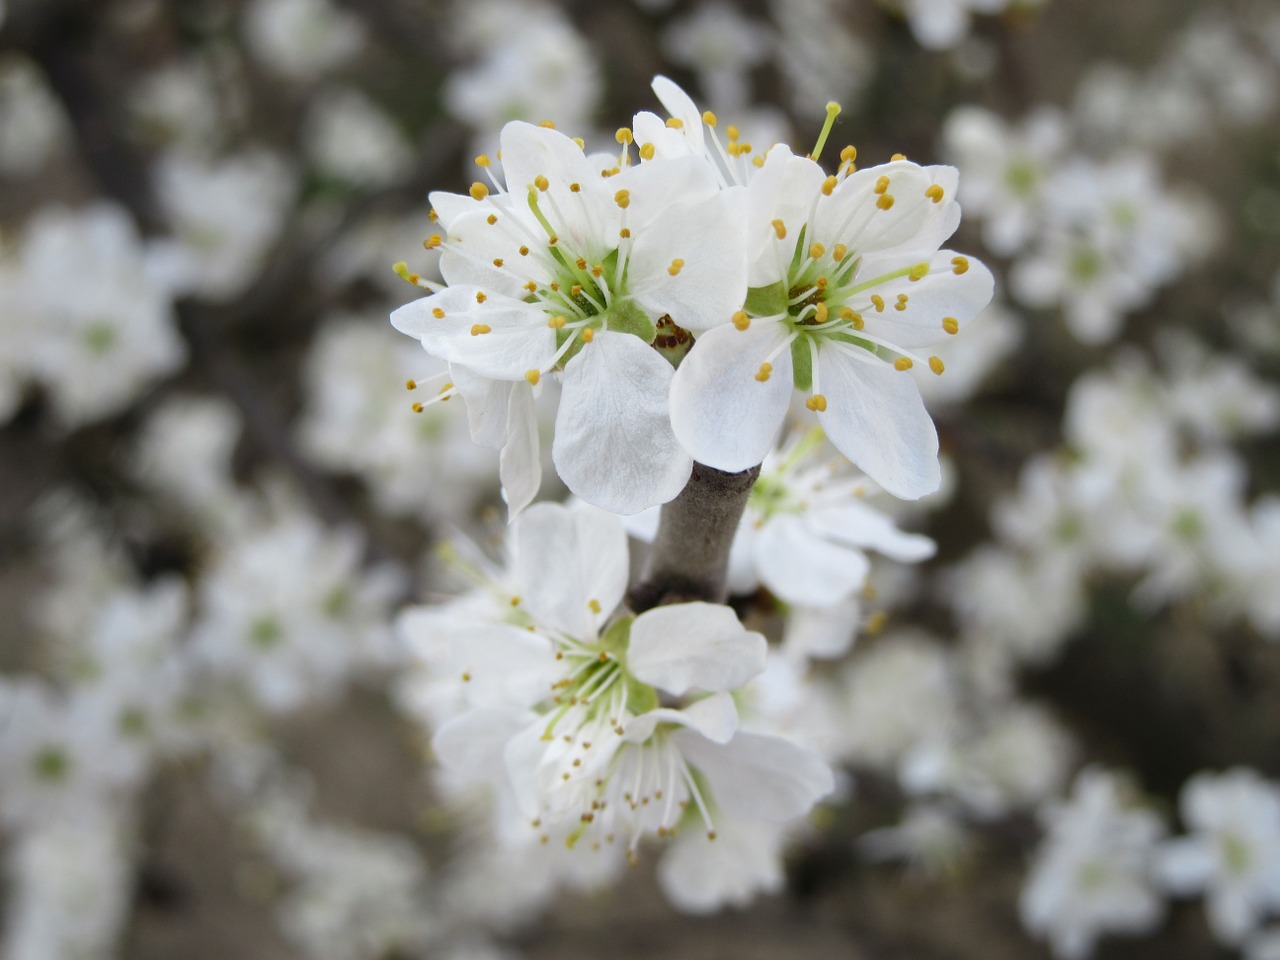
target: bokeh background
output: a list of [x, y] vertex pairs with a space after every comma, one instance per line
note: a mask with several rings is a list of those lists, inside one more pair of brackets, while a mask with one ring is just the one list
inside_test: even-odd
[[[1265, 0], [804, 0], [542, 3], [507, 0], [0, 0], [0, 931], [6, 960], [501, 957], [979, 958], [1280, 956], [1280, 693], [1280, 9]], [[585, 891], [485, 850], [485, 819], [434, 781], [415, 653], [393, 626], [399, 609], [455, 590], [438, 545], [455, 537], [498, 552], [505, 527], [493, 452], [471, 446], [459, 403], [412, 412], [404, 380], [434, 374], [430, 359], [386, 322], [389, 311], [419, 294], [391, 266], [433, 277], [427, 192], [465, 190], [508, 119], [546, 120], [603, 151], [638, 109], [660, 110], [648, 83], [666, 73], [758, 144], [812, 145], [829, 99], [844, 106], [828, 150], [852, 142], [868, 166], [894, 155], [959, 165], [965, 220], [954, 243], [997, 273], [997, 303], [947, 353], [948, 376], [921, 384], [939, 425], [948, 481], [938, 497], [895, 509], [899, 523], [936, 539], [936, 558], [909, 566], [880, 559], [846, 616], [853, 652], [816, 661], [814, 698], [835, 718], [846, 785], [789, 844], [782, 887], [705, 917], [676, 911], [654, 880], [655, 851], [617, 879]], [[1245, 859], [1194, 891], [1162, 881], [1158, 835], [1200, 837]], [[1252, 786], [1214, 831], [1187, 811], [1187, 784], [1234, 770]], [[1205, 912], [1214, 891], [1245, 889], [1253, 911], [1240, 931]], [[743, 619], [777, 628], [783, 605], [765, 590], [734, 599]], [[1053, 880], [1038, 921], [1028, 892]], [[1047, 929], [1092, 931], [1076, 949]], [[1103, 797], [1081, 814], [1088, 783]], [[542, 496], [562, 493], [548, 469]]]

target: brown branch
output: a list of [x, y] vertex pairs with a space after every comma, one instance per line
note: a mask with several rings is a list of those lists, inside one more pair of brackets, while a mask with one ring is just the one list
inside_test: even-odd
[[662, 507], [659, 528], [643, 579], [630, 590], [628, 600], [633, 610], [640, 612], [662, 604], [700, 600], [719, 603], [727, 598], [726, 580], [729, 552], [751, 489], [759, 474], [759, 466], [737, 473], [727, 473], [696, 462], [686, 487], [675, 499]]

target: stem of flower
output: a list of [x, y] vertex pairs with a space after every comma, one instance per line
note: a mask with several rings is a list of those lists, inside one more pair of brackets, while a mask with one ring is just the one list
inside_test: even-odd
[[760, 466], [736, 473], [727, 473], [696, 462], [686, 487], [676, 498], [662, 507], [659, 528], [643, 578], [629, 590], [628, 603], [637, 614], [661, 604], [696, 601], [723, 603], [727, 597], [726, 580], [729, 552], [750, 491], [759, 475]]

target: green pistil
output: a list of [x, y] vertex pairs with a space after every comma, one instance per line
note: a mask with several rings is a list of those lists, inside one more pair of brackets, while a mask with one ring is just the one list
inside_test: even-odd
[[59, 782], [64, 780], [70, 772], [70, 760], [66, 753], [59, 747], [49, 746], [38, 752], [33, 759], [33, 765], [35, 773], [38, 779], [49, 782]]
[[826, 104], [826, 117], [824, 124], [811, 155], [814, 161], [818, 160], [836, 120], [841, 111], [841, 107], [835, 100]]

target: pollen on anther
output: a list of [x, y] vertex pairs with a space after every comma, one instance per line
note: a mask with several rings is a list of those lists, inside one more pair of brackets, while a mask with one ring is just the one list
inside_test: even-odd
[[874, 189], [874, 193], [878, 195], [882, 195], [886, 193], [890, 185], [890, 177], [882, 174], [877, 180]]
[[549, 188], [549, 182], [547, 176], [539, 174], [534, 178], [534, 185], [539, 191], [546, 192]]
[[857, 157], [857, 149], [852, 145], [847, 145], [840, 151], [840, 160], [844, 163], [850, 163], [855, 161]]
[[669, 275], [676, 276], [680, 273], [684, 265], [684, 260], [680, 258], [674, 258], [668, 268]]
[[761, 364], [758, 371], [755, 375], [755, 379], [760, 382], [765, 382], [769, 380], [773, 368], [771, 364], [766, 362]]
[[570, 191], [574, 193], [579, 193], [581, 190], [581, 184], [573, 181], [570, 185]]
[[673, 117], [666, 120], [666, 126], [673, 129], [683, 129], [684, 124], [682, 119]]
[[714, 127], [717, 125], [718, 119], [713, 111], [708, 110], [703, 112], [702, 117], [703, 122], [710, 127]]
[[432, 315], [437, 319], [442, 319], [446, 316], [444, 310], [438, 307], [432, 308]]
[[826, 196], [830, 196], [838, 184], [838, 179], [834, 176], [828, 176], [824, 181], [821, 187], [822, 194]]
[[886, 211], [892, 208], [895, 201], [892, 195], [887, 193], [880, 196], [875, 205], [880, 209]]
[[809, 247], [809, 255], [811, 258], [816, 260], [821, 258], [825, 252], [825, 248], [821, 243], [815, 242]]
[[503, 258], [495, 258], [492, 262], [494, 266], [499, 268], [503, 267], [504, 263]]
[[838, 316], [842, 319], [847, 320], [855, 330], [861, 330], [864, 326], [864, 321], [860, 314], [847, 307], [842, 307], [838, 312]]
[[619, 235], [620, 239], [627, 239], [631, 237], [631, 233], [630, 229], [624, 227], [619, 230]]
[[623, 189], [616, 192], [614, 198], [615, 202], [620, 208], [625, 209], [629, 207], [630, 201], [630, 194], [628, 190]]
[[932, 184], [925, 192], [925, 196], [932, 200], [934, 204], [941, 202], [944, 197], [944, 192], [942, 187], [937, 184]]
[[584, 343], [590, 343], [593, 341], [595, 333], [593, 329], [589, 327], [582, 329], [581, 338]]
[[906, 310], [908, 305], [908, 294], [898, 294], [894, 309], [901, 312]]
[[529, 248], [523, 245], [519, 247], [518, 251], [521, 256], [527, 256], [529, 253]]
[[883, 297], [877, 294], [872, 294], [870, 299], [877, 312], [883, 312], [885, 305]]
[[821, 394], [813, 394], [806, 402], [806, 407], [813, 412], [825, 412], [827, 408], [827, 399]]
[[476, 165], [482, 168], [488, 168], [491, 162], [490, 159], [487, 155], [481, 154], [476, 157], [474, 161]]
[[525, 380], [532, 386], [538, 383], [541, 375], [539, 370], [535, 369], [529, 369], [524, 376]]
[[470, 330], [471, 336], [477, 336], [487, 334], [491, 332], [491, 326], [484, 324], [473, 324]]
[[931, 356], [928, 361], [931, 371], [937, 375], [942, 375], [945, 370], [945, 366], [941, 358], [936, 356]]
[[491, 214], [486, 218], [486, 222], [490, 225], [494, 225], [498, 222], [498, 218], [496, 214]]
[[416, 402], [411, 405], [412, 412], [417, 413], [422, 413], [424, 409], [424, 405], [420, 402]]
[[825, 303], [819, 302], [815, 304], [815, 317], [818, 324], [823, 324], [827, 322], [829, 313], [828, 308]]
[[957, 319], [953, 317], [944, 317], [942, 321], [942, 325], [945, 332], [951, 335], [956, 335], [959, 331], [959, 323]]
[[891, 156], [891, 161], [902, 161], [907, 159], [907, 155], [900, 153], [896, 153]]
[[477, 291], [475, 298], [476, 302], [480, 304], [484, 303], [487, 299], [487, 295], [482, 291]]
[[899, 371], [905, 371], [911, 369], [913, 365], [913, 361], [907, 357], [899, 357], [894, 362], [894, 368]]
[[553, 329], [559, 329], [566, 325], [566, 317], [557, 315], [559, 316], [554, 316], [549, 319], [547, 325]]
[[832, 250], [832, 257], [834, 261], [838, 262], [842, 261], [847, 254], [847, 247], [842, 243], [837, 243]]
[[656, 150], [655, 145], [650, 142], [642, 145], [639, 151], [640, 155], [643, 160], [651, 160], [655, 156]]
[[912, 267], [908, 274], [909, 281], [916, 282], [924, 278], [929, 272], [930, 267], [928, 262], [920, 262]]
[[439, 234], [432, 234], [422, 243], [425, 249], [430, 250], [438, 248], [443, 242], [443, 237]]
[[785, 224], [782, 219], [773, 219], [772, 224], [777, 239], [785, 239], [787, 232]]
[[741, 310], [736, 312], [732, 316], [732, 322], [735, 328], [740, 331], [744, 331], [748, 329], [750, 325], [750, 319], [748, 315], [745, 311]]
[[633, 134], [630, 128], [622, 127], [615, 132], [615, 140], [620, 144], [631, 144], [633, 141]]
[[473, 678], [469, 672], [464, 672], [460, 675], [463, 682], [469, 682]]
[[951, 262], [952, 266], [952, 272], [956, 275], [961, 275], [967, 272], [969, 268], [969, 262], [967, 258], [962, 256], [957, 256], [952, 258]]
[[486, 198], [489, 193], [488, 186], [476, 180], [471, 186], [469, 190], [470, 196], [475, 200], [480, 201]]

